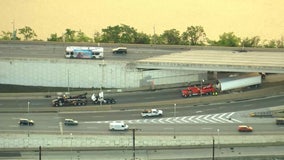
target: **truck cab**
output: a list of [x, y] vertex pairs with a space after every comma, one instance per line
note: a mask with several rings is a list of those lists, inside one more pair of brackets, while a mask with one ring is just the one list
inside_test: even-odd
[[284, 125], [284, 118], [277, 118], [276, 120], [276, 124], [279, 125]]

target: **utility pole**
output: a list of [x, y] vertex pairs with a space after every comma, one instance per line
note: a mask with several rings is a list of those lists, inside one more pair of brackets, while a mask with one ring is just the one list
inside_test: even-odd
[[133, 135], [133, 160], [135, 160], [136, 159], [135, 154], [135, 129], [132, 129]]
[[16, 36], [15, 25], [15, 20], [14, 20], [10, 23], [12, 23], [13, 27], [12, 40], [16, 40]]
[[41, 146], [39, 146], [39, 160], [41, 160]]
[[201, 97], [203, 93], [202, 94], [202, 89], [204, 81], [204, 79], [202, 79], [201, 82], [200, 95]]
[[[176, 104], [174, 104], [174, 117], [176, 120]], [[176, 138], [175, 125], [174, 123], [174, 140]]]
[[[30, 116], [29, 118], [30, 106], [30, 101], [29, 99], [27, 103], [28, 105], [27, 116], [29, 120]], [[30, 130], [28, 128], [28, 138], [30, 135]], [[28, 125], [31, 125], [29, 123], [28, 121]]]
[[137, 159], [136, 158], [135, 151], [135, 131], [137, 130], [141, 131], [141, 129], [137, 129], [133, 128], [135, 129], [130, 129], [132, 130], [133, 144], [133, 160]]
[[215, 141], [213, 136], [213, 145], [212, 150], [213, 148], [212, 153], [212, 160], [216, 159], [215, 158]]

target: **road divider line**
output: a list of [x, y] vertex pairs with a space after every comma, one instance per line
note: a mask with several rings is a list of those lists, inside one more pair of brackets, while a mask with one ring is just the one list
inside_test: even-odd
[[[221, 114], [215, 114], [212, 118], [213, 120], [221, 123], [225, 123], [225, 122], [216, 118], [218, 116]], [[220, 117], [218, 117], [218, 118], [219, 118]]]
[[59, 122], [59, 126], [61, 135], [63, 135], [63, 129], [62, 122]]
[[205, 120], [210, 122], [213, 123], [218, 123], [214, 121], [209, 119], [207, 119], [213, 115], [208, 114], [210, 115], [205, 116], [204, 118]]

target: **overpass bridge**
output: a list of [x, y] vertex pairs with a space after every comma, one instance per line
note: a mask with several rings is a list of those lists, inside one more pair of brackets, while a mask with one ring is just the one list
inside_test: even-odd
[[277, 73], [284, 73], [284, 52], [271, 52], [263, 51], [257, 52], [253, 51], [243, 52], [239, 51], [217, 50], [191, 50], [189, 51], [181, 52], [155, 57], [148, 58], [136, 61], [136, 68], [141, 69], [150, 69], [173, 70], [186, 70], [209, 71], [214, 71], [221, 72], [219, 71], [232, 72], [254, 72]]

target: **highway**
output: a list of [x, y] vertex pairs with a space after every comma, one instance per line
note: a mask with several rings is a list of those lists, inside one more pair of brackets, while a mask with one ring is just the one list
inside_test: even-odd
[[[133, 133], [130, 131], [109, 131], [108, 126], [109, 122], [116, 121], [123, 121], [129, 125], [130, 129], [139, 129], [136, 133], [137, 136], [145, 136], [149, 137], [154, 136], [171, 136], [175, 137], [190, 136], [212, 136], [243, 137], [255, 137], [268, 135], [276, 137], [284, 134], [284, 126], [277, 126], [275, 123], [275, 118], [256, 118], [247, 116], [249, 113], [257, 111], [267, 111], [269, 107], [279, 106], [283, 106], [284, 102], [284, 95], [282, 90], [281, 94], [266, 95], [264, 94], [258, 98], [251, 99], [243, 96], [243, 100], [233, 100], [207, 101], [203, 102], [203, 99], [208, 99], [208, 97], [194, 97], [186, 99], [180, 97], [180, 91], [182, 88], [173, 88], [153, 91], [139, 91], [127, 93], [111, 93], [105, 92], [106, 97], [112, 97], [117, 100], [117, 104], [104, 106], [94, 105], [90, 103], [86, 106], [76, 107], [51, 107], [51, 98], [39, 97], [0, 97], [0, 120], [5, 123], [0, 123], [0, 127], [3, 137], [10, 134], [29, 135], [26, 137], [34, 138], [33, 134], [37, 136], [46, 135], [64, 136], [73, 135], [75, 136], [102, 135], [113, 137], [120, 136], [131, 137]], [[3, 58], [31, 58], [64, 59], [63, 53], [65, 49], [66, 45], [0, 44], [0, 56]], [[148, 159], [179, 159], [206, 157], [211, 157], [211, 148], [191, 150], [190, 149], [178, 150], [137, 150], [137, 157]], [[43, 152], [44, 159], [58, 159], [58, 157], [63, 157], [60, 159], [92, 159], [94, 154], [102, 159], [108, 159], [120, 157], [124, 159], [131, 158], [133, 152], [124, 150], [114, 151], [97, 151], [99, 152], [75, 151], [70, 146], [70, 152]], [[105, 58], [112, 61], [125, 61], [130, 62], [152, 57], [174, 53], [188, 49], [174, 49], [140, 48], [130, 47], [127, 55], [113, 55], [111, 52], [112, 47], [105, 47]], [[275, 146], [270, 148], [256, 147], [236, 148], [222, 146], [216, 153], [218, 157], [246, 155], [258, 155], [263, 156], [268, 154], [264, 151], [280, 155], [283, 148]], [[18, 157], [29, 159], [35, 159], [39, 156], [37, 152], [0, 152], [0, 159], [10, 157]], [[149, 118], [143, 118], [140, 116], [141, 110], [152, 108], [162, 109], [164, 113], [163, 117]], [[254, 131], [250, 133], [241, 133], [236, 130], [239, 124], [247, 124], [253, 127]], [[19, 126], [17, 122], [21, 118], [27, 118], [35, 120], [35, 126]], [[79, 126], [64, 126], [63, 122], [65, 118], [72, 118], [79, 121]], [[179, 103], [187, 100], [189, 103]], [[97, 108], [88, 110], [84, 108]], [[189, 157], [186, 153], [192, 153]], [[57, 95], [52, 95], [53, 99]], [[2, 147], [6, 145], [3, 142]], [[218, 140], [216, 137], [216, 144]]]
[[[138, 134], [163, 135], [168, 135], [175, 134], [179, 135], [194, 134], [202, 134], [209, 135], [215, 133], [219, 129], [224, 134], [241, 134], [235, 131], [239, 124], [251, 124], [255, 130], [252, 134], [280, 134], [284, 132], [284, 127], [274, 125], [275, 118], [253, 118], [248, 116], [249, 113], [260, 110], [266, 111], [268, 107], [284, 105], [284, 95], [271, 96], [259, 98], [251, 100], [211, 103], [213, 104], [189, 104], [177, 105], [174, 111], [174, 105], [165, 105], [159, 106], [159, 100], [163, 100], [165, 93], [173, 95], [176, 90], [161, 90], [150, 94], [157, 102], [157, 106], [147, 106], [143, 107], [129, 106], [120, 107], [119, 104], [114, 104], [111, 109], [107, 109], [104, 111], [64, 111], [64, 108], [79, 108], [77, 107], [64, 107], [55, 112], [33, 112], [27, 113], [27, 110], [36, 110], [36, 108], [54, 108], [50, 106], [50, 99], [30, 99], [29, 109], [27, 105], [27, 100], [20, 99], [15, 101], [10, 99], [1, 100], [0, 104], [1, 108], [5, 107], [14, 108], [14, 113], [0, 113], [0, 120], [6, 122], [0, 124], [1, 130], [5, 132], [24, 133], [28, 131], [32, 133], [43, 133], [62, 134], [66, 133], [81, 134], [132, 134], [125, 132], [112, 132], [108, 131], [108, 123], [112, 121], [124, 121], [132, 128], [138, 128], [142, 130]], [[164, 113], [163, 117], [151, 118], [142, 118], [139, 113], [145, 108], [155, 108], [162, 109]], [[16, 123], [21, 118], [27, 118], [35, 120], [35, 126], [20, 126]], [[72, 118], [79, 121], [79, 126], [64, 126], [62, 123], [65, 118]], [[128, 103], [129, 95], [123, 94], [116, 97], [122, 103]], [[138, 99], [142, 100], [148, 92], [138, 93], [130, 94]], [[202, 100], [203, 97], [195, 97], [193, 98]], [[16, 112], [20, 109], [24, 109], [24, 112]]]
[[[64, 56], [65, 50], [67, 45], [58, 45], [26, 44], [0, 44], [0, 56], [3, 58], [38, 58], [59, 59], [64, 59], [65, 54]], [[173, 53], [174, 53], [182, 50], [178, 49], [170, 49], [146, 48], [128, 48], [128, 52], [127, 55], [119, 54], [114, 55], [112, 52], [112, 47], [104, 47], [104, 53], [105, 59], [109, 60], [124, 61], [133, 61], [148, 58], [150, 58], [154, 56], [158, 56]], [[86, 59], [81, 60], [85, 62]]]

